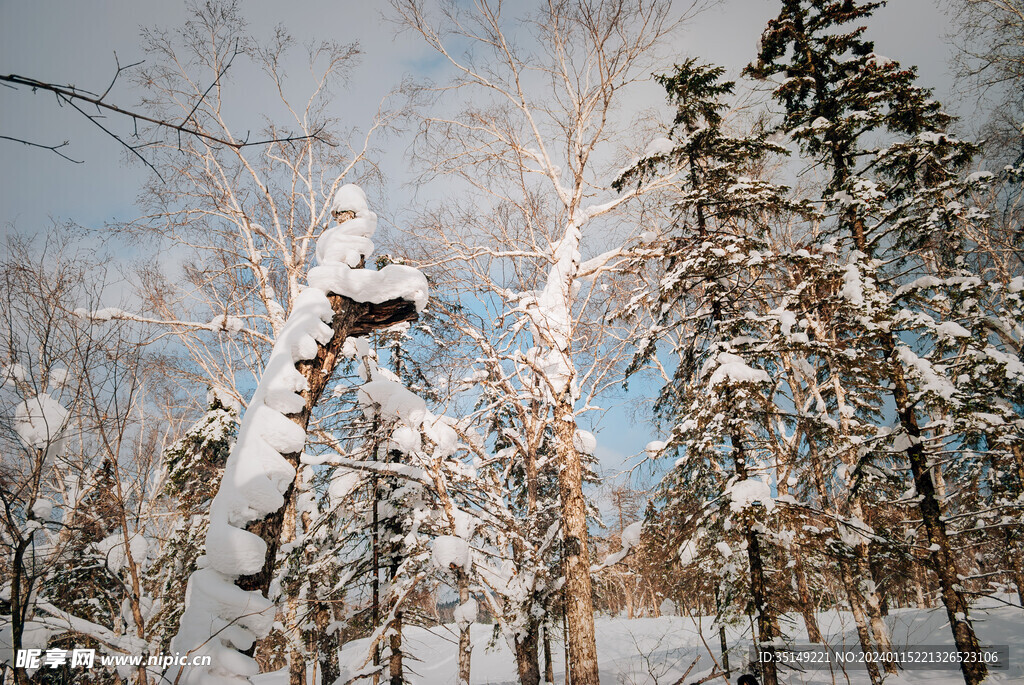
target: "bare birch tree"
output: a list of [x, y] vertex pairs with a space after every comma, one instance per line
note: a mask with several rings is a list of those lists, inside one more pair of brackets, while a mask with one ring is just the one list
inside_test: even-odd
[[[50, 645], [99, 647], [104, 652], [144, 654], [150, 651], [153, 599], [143, 581], [151, 546], [159, 472], [155, 457], [173, 424], [153, 419], [157, 410], [150, 398], [152, 374], [139, 343], [140, 332], [123, 323], [89, 327], [71, 312], [76, 306], [98, 301], [104, 288], [100, 267], [77, 254], [73, 237], [57, 229], [42, 245], [13, 238], [6, 243], [0, 264], [3, 389], [0, 393], [0, 452], [0, 502], [4, 508], [0, 523], [0, 568], [6, 584], [0, 629], [11, 634], [11, 649], [40, 649]], [[132, 682], [150, 682], [145, 662], [133, 671]], [[13, 667], [15, 683], [28, 683], [31, 676], [25, 667]]]
[[[430, 176], [459, 178], [478, 215], [494, 221], [481, 233], [478, 223], [448, 242], [450, 259], [459, 261], [484, 307], [494, 306], [496, 328], [485, 333], [486, 344], [518, 356], [522, 368], [534, 377], [524, 385], [533, 396], [525, 405], [536, 427], [550, 425], [552, 454], [557, 465], [563, 566], [571, 677], [579, 685], [599, 682], [595, 649], [587, 510], [583, 490], [585, 463], [578, 435], [579, 416], [587, 409], [582, 388], [598, 388], [606, 365], [594, 364], [593, 351], [609, 342], [589, 326], [605, 298], [594, 278], [614, 263], [631, 231], [613, 223], [636, 197], [668, 184], [671, 172], [616, 196], [607, 189], [614, 175], [610, 165], [630, 127], [621, 112], [634, 84], [647, 78], [655, 63], [657, 50], [683, 18], [668, 1], [543, 2], [523, 20], [500, 2], [481, 2], [471, 8], [443, 5], [439, 19], [429, 16], [421, 3], [409, 0], [392, 3], [404, 23], [442, 57], [456, 75], [450, 83], [434, 91], [447, 105], [424, 119], [418, 145]], [[582, 254], [609, 240], [614, 244], [597, 259], [584, 262]]]

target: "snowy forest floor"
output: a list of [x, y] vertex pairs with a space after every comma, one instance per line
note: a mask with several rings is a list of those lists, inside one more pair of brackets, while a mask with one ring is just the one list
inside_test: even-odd
[[[695, 682], [709, 674], [714, 666], [700, 635], [718, 658], [718, 632], [710, 618], [667, 617], [631, 619], [603, 617], [597, 619], [598, 654], [603, 685], [674, 685], [699, 654], [701, 658], [685, 682]], [[409, 685], [445, 685], [456, 682], [458, 633], [454, 625], [404, 629], [404, 642], [407, 650], [406, 675]], [[986, 683], [1024, 683], [1024, 610], [989, 598], [977, 604], [971, 613], [983, 645], [1009, 645], [1009, 668], [992, 672]], [[472, 685], [514, 685], [518, 682], [512, 651], [502, 638], [493, 641], [493, 625], [473, 625]], [[896, 647], [953, 645], [943, 607], [928, 610], [895, 609], [887, 619]], [[826, 669], [802, 673], [790, 670], [781, 672], [781, 680], [788, 685], [860, 684], [869, 682], [866, 670], [830, 671]], [[832, 648], [858, 645], [851, 615], [832, 611], [819, 614], [820, 626]], [[964, 682], [958, 670], [911, 670], [885, 679], [888, 685], [920, 684], [953, 685]], [[733, 678], [738, 677], [749, 656], [749, 631], [736, 628], [727, 634], [732, 654]], [[365, 639], [348, 643], [342, 651], [342, 665], [356, 672], [366, 652]], [[555, 682], [564, 683], [563, 645], [558, 641], [553, 645]], [[799, 616], [786, 616], [794, 643], [807, 642]], [[276, 685], [287, 682], [287, 675], [280, 672], [253, 678], [254, 685]]]

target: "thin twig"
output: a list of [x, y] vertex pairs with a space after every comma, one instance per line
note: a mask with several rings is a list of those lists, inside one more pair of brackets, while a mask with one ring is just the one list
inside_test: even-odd
[[[100, 95], [71, 85], [63, 86], [13, 74], [0, 77], [0, 84], [13, 88], [19, 85], [31, 87], [33, 91], [44, 90], [55, 94], [59, 104], [68, 104], [120, 144], [152, 170], [163, 183], [164, 178], [153, 164], [140, 153], [138, 149], [146, 145], [131, 145], [119, 135], [102, 124], [100, 110], [111, 111], [131, 118], [135, 126], [134, 136], [138, 138], [138, 121], [140, 120], [178, 132], [179, 142], [181, 134], [191, 135], [204, 140], [238, 150], [247, 147], [296, 142], [303, 140], [318, 140], [334, 148], [334, 144], [321, 137], [323, 126], [308, 135], [273, 138], [250, 142], [247, 137], [242, 141], [231, 141], [208, 134], [188, 124], [208, 94], [220, 81], [240, 51], [237, 42], [233, 53], [211, 84], [197, 101], [190, 112], [180, 124], [152, 117], [109, 103], [104, 100], [114, 86], [121, 73], [142, 63], [138, 62], [122, 67], [116, 54], [114, 54], [117, 69], [107, 88]], [[8, 136], [0, 136], [1, 138], [48, 150], [73, 163], [83, 163], [60, 152], [59, 148], [69, 145], [68, 141], [56, 146], [49, 146]], [[86, 113], [75, 101], [90, 103], [98, 109], [96, 114]]]
[[156, 174], [159, 179], [164, 183], [164, 179], [155, 166], [139, 153], [136, 147], [129, 144], [116, 134], [104, 126], [99, 122], [100, 116], [88, 114], [70, 99], [63, 97], [62, 99], [70, 106], [80, 113], [137, 157]]
[[220, 81], [232, 64], [234, 59], [239, 54], [238, 41], [236, 38], [234, 51], [218, 74], [194, 105], [192, 109], [182, 122], [183, 126], [187, 124], [210, 92]]
[[[218, 144], [237, 149], [244, 146], [244, 143], [234, 142], [219, 138], [182, 124], [177, 124], [164, 120], [158, 119], [105, 102], [101, 98], [88, 95], [80, 89], [70, 86], [63, 86], [13, 74], [0, 77], [1, 81], [56, 93], [62, 101], [70, 103], [74, 100], [80, 100], [94, 105], [100, 108], [130, 117], [134, 119], [139, 119], [159, 126], [205, 139]], [[86, 115], [92, 119], [92, 115]]]
[[60, 152], [59, 149], [69, 145], [69, 141], [65, 141], [58, 145], [50, 146], [33, 142], [18, 138], [4, 135], [0, 135], [0, 139], [21, 143], [30, 146], [45, 149], [53, 152], [64, 159], [76, 164], [81, 164], [84, 160], [76, 160]]

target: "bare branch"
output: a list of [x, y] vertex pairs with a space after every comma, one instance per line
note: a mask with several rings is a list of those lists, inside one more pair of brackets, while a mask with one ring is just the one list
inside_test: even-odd
[[83, 163], [83, 160], [75, 160], [60, 152], [59, 149], [69, 145], [69, 141], [66, 140], [60, 144], [51, 146], [46, 145], [29, 141], [19, 138], [4, 135], [0, 135], [0, 139], [8, 140], [30, 146], [48, 150], [68, 161], [77, 164]]

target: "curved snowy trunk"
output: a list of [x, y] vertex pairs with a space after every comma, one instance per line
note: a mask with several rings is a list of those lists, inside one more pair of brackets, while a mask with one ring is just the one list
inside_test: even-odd
[[[341, 351], [347, 337], [359, 337], [377, 329], [416, 318], [416, 309], [412, 302], [404, 300], [392, 300], [379, 305], [360, 303], [338, 295], [327, 295], [333, 312], [332, 325], [333, 335], [326, 345], [318, 345], [316, 357], [298, 362], [295, 366], [306, 382], [307, 389], [300, 393], [305, 403], [300, 411], [285, 415], [303, 429], [307, 428], [313, 411], [342, 356]], [[246, 526], [247, 530], [261, 537], [268, 545], [263, 567], [256, 573], [240, 577], [236, 584], [243, 589], [260, 591], [265, 594], [269, 588], [287, 512], [287, 506], [283, 506], [271, 514]], [[295, 469], [299, 466], [301, 450], [281, 454]], [[295, 484], [293, 480], [284, 496], [286, 502], [291, 501]]]
[[368, 210], [364, 192], [353, 186], [344, 186], [334, 199], [334, 212], [344, 222], [324, 232], [317, 245], [318, 266], [309, 272], [310, 286], [295, 298], [294, 307], [276, 341], [263, 375], [242, 420], [237, 441], [229, 456], [221, 486], [211, 505], [206, 562], [190, 577], [184, 613], [172, 648], [183, 653], [211, 655], [212, 665], [168, 674], [183, 683], [242, 683], [259, 670], [250, 654], [255, 642], [270, 632], [274, 618], [274, 603], [267, 599], [288, 508], [293, 497], [297, 471], [310, 417], [339, 360], [345, 338], [411, 319], [426, 302], [427, 284], [421, 273], [407, 267], [391, 265], [377, 272], [356, 268], [370, 251], [377, 216]]

